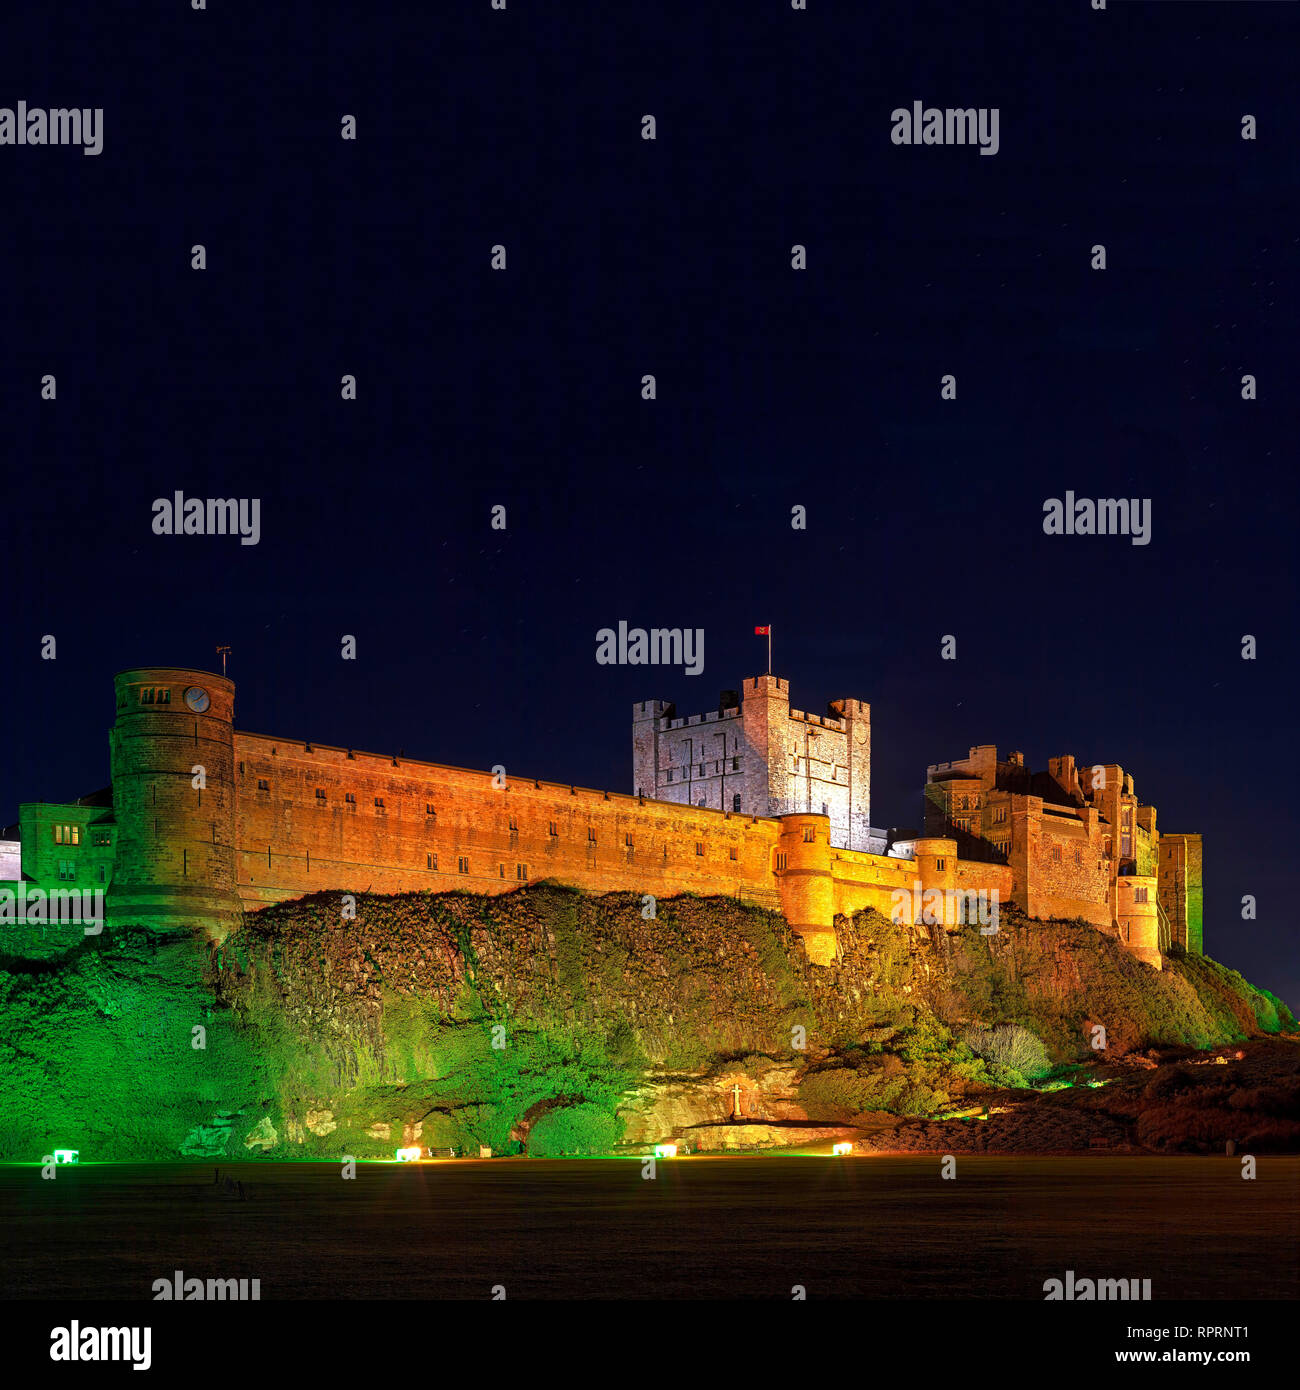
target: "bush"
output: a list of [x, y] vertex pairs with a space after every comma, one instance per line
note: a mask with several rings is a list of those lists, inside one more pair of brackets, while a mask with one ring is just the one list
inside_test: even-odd
[[988, 1062], [993, 1079], [1003, 1085], [1019, 1086], [1045, 1075], [1051, 1070], [1051, 1063], [1043, 1043], [1029, 1030], [1017, 1025], [1006, 1024], [989, 1029], [973, 1026], [967, 1030], [964, 1040], [969, 1048]]
[[530, 1128], [527, 1151], [530, 1157], [553, 1157], [609, 1154], [620, 1138], [618, 1122], [612, 1113], [594, 1104], [584, 1102], [576, 1105], [562, 1106], [549, 1110]]

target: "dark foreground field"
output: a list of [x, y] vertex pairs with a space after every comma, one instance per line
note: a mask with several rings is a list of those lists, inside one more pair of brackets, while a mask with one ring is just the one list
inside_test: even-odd
[[[1098, 1157], [1052, 1158], [959, 1157], [955, 1180], [941, 1180], [939, 1158], [721, 1158], [660, 1161], [655, 1179], [644, 1179], [640, 1161], [459, 1160], [416, 1165], [364, 1164], [345, 1182], [336, 1164], [224, 1164], [216, 1186], [211, 1165], [93, 1166], [64, 1170], [44, 1181], [37, 1166], [0, 1167], [0, 1220], [6, 1297], [150, 1299], [153, 1280], [172, 1276], [261, 1279], [261, 1299], [487, 1298], [501, 1284], [510, 1298], [783, 1298], [803, 1284], [810, 1298], [1040, 1299], [1050, 1277], [1150, 1278], [1153, 1299], [1294, 1299], [1300, 1296], [1300, 1158], [1263, 1157], [1255, 1181], [1243, 1181], [1239, 1159]], [[226, 1176], [244, 1185], [227, 1192]]]

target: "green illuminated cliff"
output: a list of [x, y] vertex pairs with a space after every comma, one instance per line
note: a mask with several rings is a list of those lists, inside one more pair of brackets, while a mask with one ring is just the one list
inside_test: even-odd
[[[1238, 1086], [1228, 1064], [1160, 1089], [1148, 1048], [1206, 1049], [1295, 1028], [1281, 1002], [1206, 958], [1175, 956], [1159, 974], [1090, 926], [1022, 921], [1005, 911], [997, 935], [894, 927], [870, 912], [839, 924], [842, 957], [830, 970], [811, 966], [782, 917], [722, 899], [673, 899], [648, 922], [631, 894], [595, 899], [545, 884], [493, 900], [471, 895], [358, 897], [355, 921], [343, 918], [337, 893], [270, 909], [250, 918], [218, 948], [183, 934], [109, 931], [38, 959], [0, 958], [0, 1159], [32, 1159], [66, 1145], [88, 1158], [390, 1157], [397, 1146], [539, 1154], [597, 1152], [669, 1139], [710, 1148], [767, 1130], [762, 1143], [845, 1127], [889, 1147], [925, 1146], [939, 1125], [924, 1118], [981, 1108], [994, 1111], [978, 1142], [1015, 1128], [998, 1114], [1026, 1097], [1051, 1110], [1062, 1147], [1085, 1147], [1101, 1135], [1151, 1147], [1222, 1147], [1222, 1133], [1276, 1147], [1300, 1147], [1300, 1125], [1287, 1130], [1288, 1063], [1300, 1050], [1282, 1041], [1266, 1085]], [[1039, 1096], [1026, 1088], [1074, 1061], [1112, 1084]], [[1017, 1147], [1035, 1147], [1023, 1110]]]

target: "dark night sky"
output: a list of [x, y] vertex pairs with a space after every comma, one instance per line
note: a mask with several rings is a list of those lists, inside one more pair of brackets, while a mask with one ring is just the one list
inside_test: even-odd
[[[766, 664], [755, 623], [774, 624], [776, 664], [802, 709], [851, 693], [874, 709], [874, 824], [916, 823], [925, 766], [982, 743], [1123, 764], [1165, 829], [1204, 832], [1208, 953], [1300, 1004], [1297, 817], [1291, 783], [1296, 596], [1297, 5], [1144, 0], [896, 5], [746, 0], [700, 5], [526, 3], [275, 7], [269, 18], [218, 0], [203, 14], [176, 0], [163, 8], [15, 5], [0, 56], [0, 105], [104, 107], [104, 152], [0, 147], [3, 456], [10, 559], [2, 821], [24, 800], [70, 798], [106, 783], [113, 672], [148, 662], [211, 668], [229, 642], [241, 728], [630, 791], [630, 705], [656, 695], [697, 713]], [[151, 503], [174, 492], [262, 499], [262, 542], [154, 536]], [[705, 629], [705, 673], [596, 665], [595, 630], [619, 623]], [[890, 111], [914, 102], [1000, 108], [1000, 152], [890, 144]], [[1043, 499], [1065, 493], [1151, 498], [1153, 541], [1043, 535]], [[341, 634], [357, 635], [359, 660], [339, 660]], [[44, 372], [58, 375], [57, 402], [38, 399]], [[359, 400], [340, 401], [342, 373], [357, 375]], [[338, 138], [343, 113], [358, 117], [357, 143]], [[488, 529], [494, 503], [509, 508], [505, 534]], [[808, 271], [790, 270], [793, 243], [808, 246]], [[640, 399], [641, 374], [656, 374], [658, 400]], [[1258, 377], [1259, 400], [1240, 399], [1244, 372]], [[508, 247], [508, 271], [488, 268], [496, 242]], [[1239, 918], [1245, 893], [1258, 896], [1258, 921]], [[957, 400], [940, 400], [942, 374], [957, 375]]]

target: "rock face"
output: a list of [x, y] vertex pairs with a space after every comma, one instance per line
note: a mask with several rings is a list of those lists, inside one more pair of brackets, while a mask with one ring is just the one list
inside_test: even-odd
[[688, 1073], [648, 1073], [629, 1092], [619, 1110], [625, 1126], [625, 1141], [633, 1146], [681, 1140], [692, 1127], [724, 1125], [736, 1117], [762, 1122], [783, 1121], [806, 1121], [812, 1118], [798, 1096], [798, 1086], [805, 1069], [804, 1063], [778, 1063], [758, 1057], [745, 1068], [723, 1064], [715, 1069], [701, 1069]]
[[244, 1140], [245, 1147], [249, 1149], [259, 1148], [264, 1152], [274, 1148], [279, 1143], [279, 1136], [269, 1116], [261, 1119]]
[[[997, 936], [897, 926], [870, 912], [837, 923], [841, 951], [829, 968], [810, 964], [804, 944], [779, 915], [724, 899], [660, 899], [655, 920], [643, 919], [638, 895], [591, 897], [543, 883], [505, 895], [356, 895], [356, 919], [341, 917], [339, 894], [324, 894], [255, 913], [216, 947], [182, 933], [131, 931], [86, 940], [46, 970], [0, 970], [0, 1036], [13, 1041], [0, 1074], [0, 1161], [47, 1152], [50, 1132], [78, 1135], [83, 1157], [133, 1159], [251, 1152], [271, 1158], [389, 1157], [397, 1145], [466, 1152], [579, 1154], [683, 1140], [700, 1127], [718, 1131], [708, 1142], [734, 1143], [739, 1126], [879, 1129], [863, 1117], [878, 1111], [924, 1119], [987, 1099], [996, 1078], [961, 1042], [967, 1027], [1012, 1024], [1037, 1036], [1053, 1059], [1096, 1062], [1094, 1026], [1105, 1028], [1107, 1064], [1133, 1059], [1132, 1075], [1152, 1079], [1139, 1054], [1153, 1045], [1208, 1048], [1294, 1025], [1284, 1005], [1208, 959], [1172, 957], [1162, 974], [1145, 967], [1113, 939], [1079, 923], [1027, 922], [1005, 909]], [[1255, 1129], [1241, 1129], [1240, 1098], [1225, 1090], [1215, 1141], [1269, 1134], [1287, 1142], [1285, 1109], [1261, 1090]], [[1175, 1146], [1190, 1132], [1177, 1095], [1158, 1096], [1159, 1119], [1118, 1118], [1153, 1145]], [[201, 1068], [189, 1043], [194, 1019], [209, 1030]], [[995, 1134], [993, 1120], [967, 1123]], [[1199, 1072], [1233, 1073], [1226, 1063]]]

